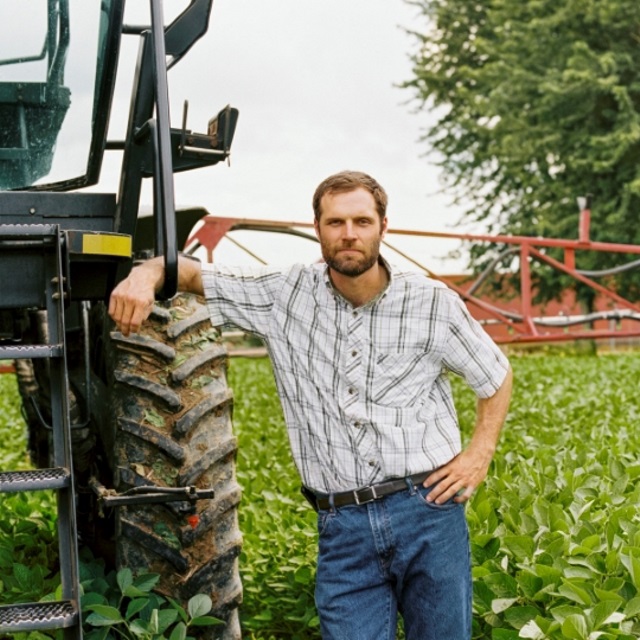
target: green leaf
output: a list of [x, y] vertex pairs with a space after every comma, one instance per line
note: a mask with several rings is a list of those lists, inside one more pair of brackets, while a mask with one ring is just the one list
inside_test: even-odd
[[310, 567], [305, 565], [298, 568], [295, 572], [294, 578], [295, 582], [306, 585], [311, 584], [314, 580], [314, 573]]
[[558, 584], [560, 581], [563, 573], [557, 568], [541, 564], [536, 564], [533, 569], [534, 573], [540, 578], [545, 586]]
[[531, 640], [545, 640], [546, 635], [540, 628], [536, 622], [532, 620], [523, 626], [520, 631], [518, 637]]
[[117, 583], [120, 589], [123, 594], [126, 592], [127, 588], [133, 584], [133, 576], [131, 570], [128, 568], [123, 568], [117, 572]]
[[145, 638], [154, 633], [151, 629], [149, 623], [140, 619], [136, 619], [129, 624], [129, 630], [136, 636], [140, 637]]
[[126, 612], [125, 617], [127, 620], [131, 618], [142, 610], [146, 607], [149, 601], [145, 598], [134, 598], [128, 603]]
[[13, 574], [17, 582], [20, 589], [24, 591], [31, 591], [32, 580], [31, 571], [28, 567], [20, 563], [16, 563], [13, 567]]
[[523, 570], [517, 574], [517, 582], [524, 595], [533, 599], [543, 586], [543, 582], [541, 578], [537, 576], [529, 570]]
[[98, 627], [102, 627], [116, 624], [118, 623], [109, 618], [106, 618], [96, 613], [92, 613], [85, 617], [84, 618], [84, 622], [87, 624]]
[[583, 615], [574, 614], [567, 617], [562, 624], [562, 632], [565, 638], [573, 640], [587, 640], [589, 633], [587, 623]]
[[150, 409], [146, 409], [144, 412], [144, 420], [153, 426], [157, 428], [162, 428], [166, 427], [164, 418], [158, 413], [154, 410]]
[[594, 586], [594, 592], [598, 601], [613, 601], [619, 603], [621, 606], [626, 600], [617, 591], [600, 589]]
[[188, 626], [213, 626], [217, 625], [224, 624], [224, 621], [218, 619], [212, 616], [197, 616], [199, 617], [192, 618]]
[[183, 622], [178, 622], [173, 629], [169, 638], [169, 640], [186, 640], [187, 628]]
[[211, 610], [213, 605], [210, 597], [205, 594], [197, 594], [188, 600], [188, 611], [192, 619], [208, 614]]
[[147, 590], [143, 590], [134, 585], [129, 585], [122, 594], [125, 596], [134, 599], [143, 598], [149, 595], [149, 593]]
[[83, 632], [83, 638], [86, 640], [106, 640], [111, 637], [111, 628], [107, 626], [93, 628], [88, 631]]
[[158, 629], [161, 634], [172, 624], [177, 620], [178, 616], [178, 612], [173, 609], [162, 609], [158, 611]]
[[88, 610], [97, 613], [102, 616], [113, 620], [119, 622], [123, 621], [121, 615], [117, 608], [109, 605], [97, 604], [93, 604], [88, 607]]
[[152, 609], [148, 623], [148, 630], [153, 634], [159, 633], [160, 629], [158, 611], [158, 609]]
[[93, 592], [89, 592], [82, 596], [81, 601], [82, 606], [83, 610], [88, 610], [89, 605], [102, 604], [106, 604], [106, 598], [100, 593]]
[[157, 574], [150, 573], [148, 574], [142, 574], [136, 577], [133, 582], [133, 586], [137, 587], [140, 591], [145, 592], [150, 592], [156, 585], [159, 580], [160, 576]]
[[494, 628], [491, 633], [491, 640], [519, 640], [520, 637], [517, 631], [499, 628]]
[[530, 536], [516, 535], [504, 536], [504, 546], [518, 559], [529, 559], [533, 556], [534, 548], [534, 539]]
[[120, 613], [117, 608], [108, 605], [94, 604], [86, 608], [92, 612], [86, 619], [88, 623], [94, 626], [104, 626], [118, 624], [124, 621]]
[[633, 584], [636, 589], [640, 590], [640, 558], [637, 551], [631, 551], [629, 556], [630, 572]]
[[499, 598], [517, 597], [517, 592], [518, 588], [516, 580], [511, 576], [505, 573], [493, 573], [485, 577], [484, 581], [494, 594]]
[[194, 379], [191, 383], [191, 387], [195, 389], [199, 389], [204, 387], [214, 381], [214, 377], [207, 375], [203, 375]]
[[518, 598], [504, 598], [493, 600], [491, 604], [491, 609], [494, 613], [498, 614], [503, 612], [509, 608], [515, 603], [517, 602]]
[[629, 601], [624, 608], [624, 612], [627, 617], [631, 617], [640, 613], [640, 596], [636, 596]]
[[569, 582], [564, 582], [558, 589], [559, 593], [568, 599], [586, 606], [592, 606], [592, 599], [588, 592], [580, 587]]
[[154, 532], [162, 538], [168, 545], [177, 550], [180, 550], [182, 546], [180, 540], [166, 524], [162, 522], [159, 522], [154, 525]]
[[599, 629], [604, 622], [609, 619], [611, 615], [619, 609], [622, 604], [616, 600], [606, 600], [595, 605], [589, 614], [589, 618], [591, 622], [591, 626], [595, 630]]
[[550, 612], [554, 619], [561, 623], [568, 617], [576, 614], [580, 614], [584, 611], [584, 607], [575, 607], [577, 606], [562, 604], [564, 605], [555, 606], [550, 608]]
[[518, 606], [512, 607], [504, 612], [504, 620], [516, 629], [520, 629], [528, 623], [536, 618], [536, 617], [540, 612], [536, 607], [525, 605], [523, 606]]
[[180, 604], [172, 598], [168, 598], [170, 605], [176, 610], [182, 621], [186, 624], [188, 621], [188, 614]]

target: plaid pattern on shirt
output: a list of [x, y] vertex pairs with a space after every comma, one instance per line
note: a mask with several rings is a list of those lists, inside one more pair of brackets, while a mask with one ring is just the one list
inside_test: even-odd
[[418, 273], [400, 271], [386, 264], [391, 278], [384, 292], [365, 306], [354, 307], [332, 288], [326, 265], [250, 268], [203, 264], [202, 275], [208, 308], [214, 325], [232, 325], [262, 337], [267, 344], [286, 421], [293, 457], [304, 484], [317, 492], [328, 493], [349, 490], [389, 479], [432, 470], [450, 461], [461, 449], [460, 434], [448, 376], [449, 372], [460, 374], [479, 397], [491, 397], [503, 382], [509, 366], [506, 357], [472, 317], [457, 294], [445, 286]]

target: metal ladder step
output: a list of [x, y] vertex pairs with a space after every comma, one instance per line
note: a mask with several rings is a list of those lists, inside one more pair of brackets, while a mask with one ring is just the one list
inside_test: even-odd
[[70, 601], [58, 601], [42, 603], [29, 603], [0, 606], [0, 634], [45, 629], [60, 629], [70, 627], [77, 624], [79, 620], [77, 607]]
[[23, 491], [33, 491], [49, 489], [60, 489], [70, 486], [71, 478], [70, 470], [63, 468], [49, 468], [47, 469], [41, 469], [22, 471], [16, 471], [0, 472], [0, 493], [9, 493]]
[[41, 358], [48, 358], [61, 357], [64, 352], [62, 344], [55, 344], [45, 345], [4, 345], [0, 346], [0, 360], [30, 359]]
[[26, 291], [25, 300], [34, 300], [37, 308], [46, 311], [45, 344], [26, 345], [13, 342], [0, 343], [0, 360], [48, 359], [48, 381], [51, 410], [51, 468], [23, 471], [0, 471], [0, 492], [7, 493], [44, 490], [55, 490], [57, 494], [57, 526], [61, 593], [59, 602], [27, 603], [0, 607], [0, 639], [14, 632], [60, 629], [63, 640], [81, 640], [80, 587], [74, 479], [72, 473], [72, 456], [68, 372], [65, 365], [66, 340], [63, 289], [66, 256], [63, 237], [57, 225], [0, 225], [0, 253], [6, 250], [8, 256], [16, 255], [25, 248], [31, 250], [31, 258], [39, 260], [33, 283], [33, 290]]
[[27, 238], [40, 239], [46, 239], [48, 240], [55, 239], [58, 233], [58, 227], [54, 224], [0, 224], [0, 240], [19, 240]]

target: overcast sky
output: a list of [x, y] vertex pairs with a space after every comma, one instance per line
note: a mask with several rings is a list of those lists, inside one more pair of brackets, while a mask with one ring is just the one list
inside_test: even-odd
[[[228, 103], [239, 109], [240, 114], [229, 167], [221, 165], [176, 175], [177, 205], [202, 205], [215, 215], [302, 221], [312, 221], [311, 196], [317, 184], [329, 174], [345, 169], [363, 170], [379, 180], [391, 198], [388, 213], [391, 228], [443, 231], [460, 217], [441, 190], [438, 171], [425, 155], [429, 147], [420, 140], [431, 114], [417, 112], [412, 92], [397, 86], [412, 77], [410, 55], [417, 43], [405, 30], [425, 28], [415, 8], [402, 0], [215, 0], [208, 32], [169, 74], [172, 126], [180, 126], [183, 100], [189, 100], [188, 128], [205, 133], [208, 120]], [[125, 35], [121, 61], [127, 71], [120, 73], [109, 138], [121, 139], [124, 134], [138, 39]], [[455, 245], [430, 240], [401, 242], [417, 259], [428, 260], [444, 254]], [[100, 190], [116, 190], [119, 153], [109, 152], [104, 169]], [[147, 22], [148, 2], [129, 0], [125, 21], [135, 24]], [[283, 240], [270, 241], [271, 254], [263, 257], [273, 262], [273, 251], [285, 261], [316, 259], [315, 253], [296, 255], [282, 252]], [[228, 243], [219, 258], [238, 262], [241, 255]], [[165, 18], [184, 6], [184, 1], [165, 1]], [[150, 188], [146, 188], [143, 198], [150, 203]]]

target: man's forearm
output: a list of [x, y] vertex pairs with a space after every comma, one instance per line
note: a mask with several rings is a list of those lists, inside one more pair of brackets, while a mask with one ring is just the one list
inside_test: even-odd
[[459, 502], [467, 502], [475, 489], [485, 478], [497, 446], [498, 439], [508, 410], [512, 387], [512, 372], [510, 368], [500, 387], [492, 397], [478, 400], [476, 423], [470, 443], [458, 456], [429, 475], [424, 484], [433, 489], [426, 499], [441, 504], [452, 498]]
[[202, 295], [204, 294], [201, 272], [201, 265], [199, 261], [179, 256], [178, 269], [178, 291]]
[[[118, 284], [111, 295], [109, 306], [109, 313], [119, 330], [125, 335], [133, 332], [137, 332], [152, 310], [156, 295], [162, 288], [165, 278], [164, 258], [160, 256], [147, 261], [133, 268], [128, 277]], [[203, 288], [200, 264], [187, 258], [179, 257], [178, 270], [178, 291], [203, 295]]]
[[480, 455], [484, 455], [490, 461], [495, 452], [502, 427], [506, 418], [512, 391], [512, 370], [509, 369], [503, 383], [493, 396], [486, 398], [480, 398], [477, 403], [476, 424], [468, 449], [472, 449]]
[[[178, 260], [178, 291], [202, 295], [203, 291], [200, 262], [179, 255]], [[157, 293], [161, 290], [165, 280], [164, 256], [159, 256], [141, 263], [133, 268], [129, 278], [134, 277], [142, 276], [142, 272], [147, 272], [144, 276], [144, 280], [153, 284], [154, 292]]]

